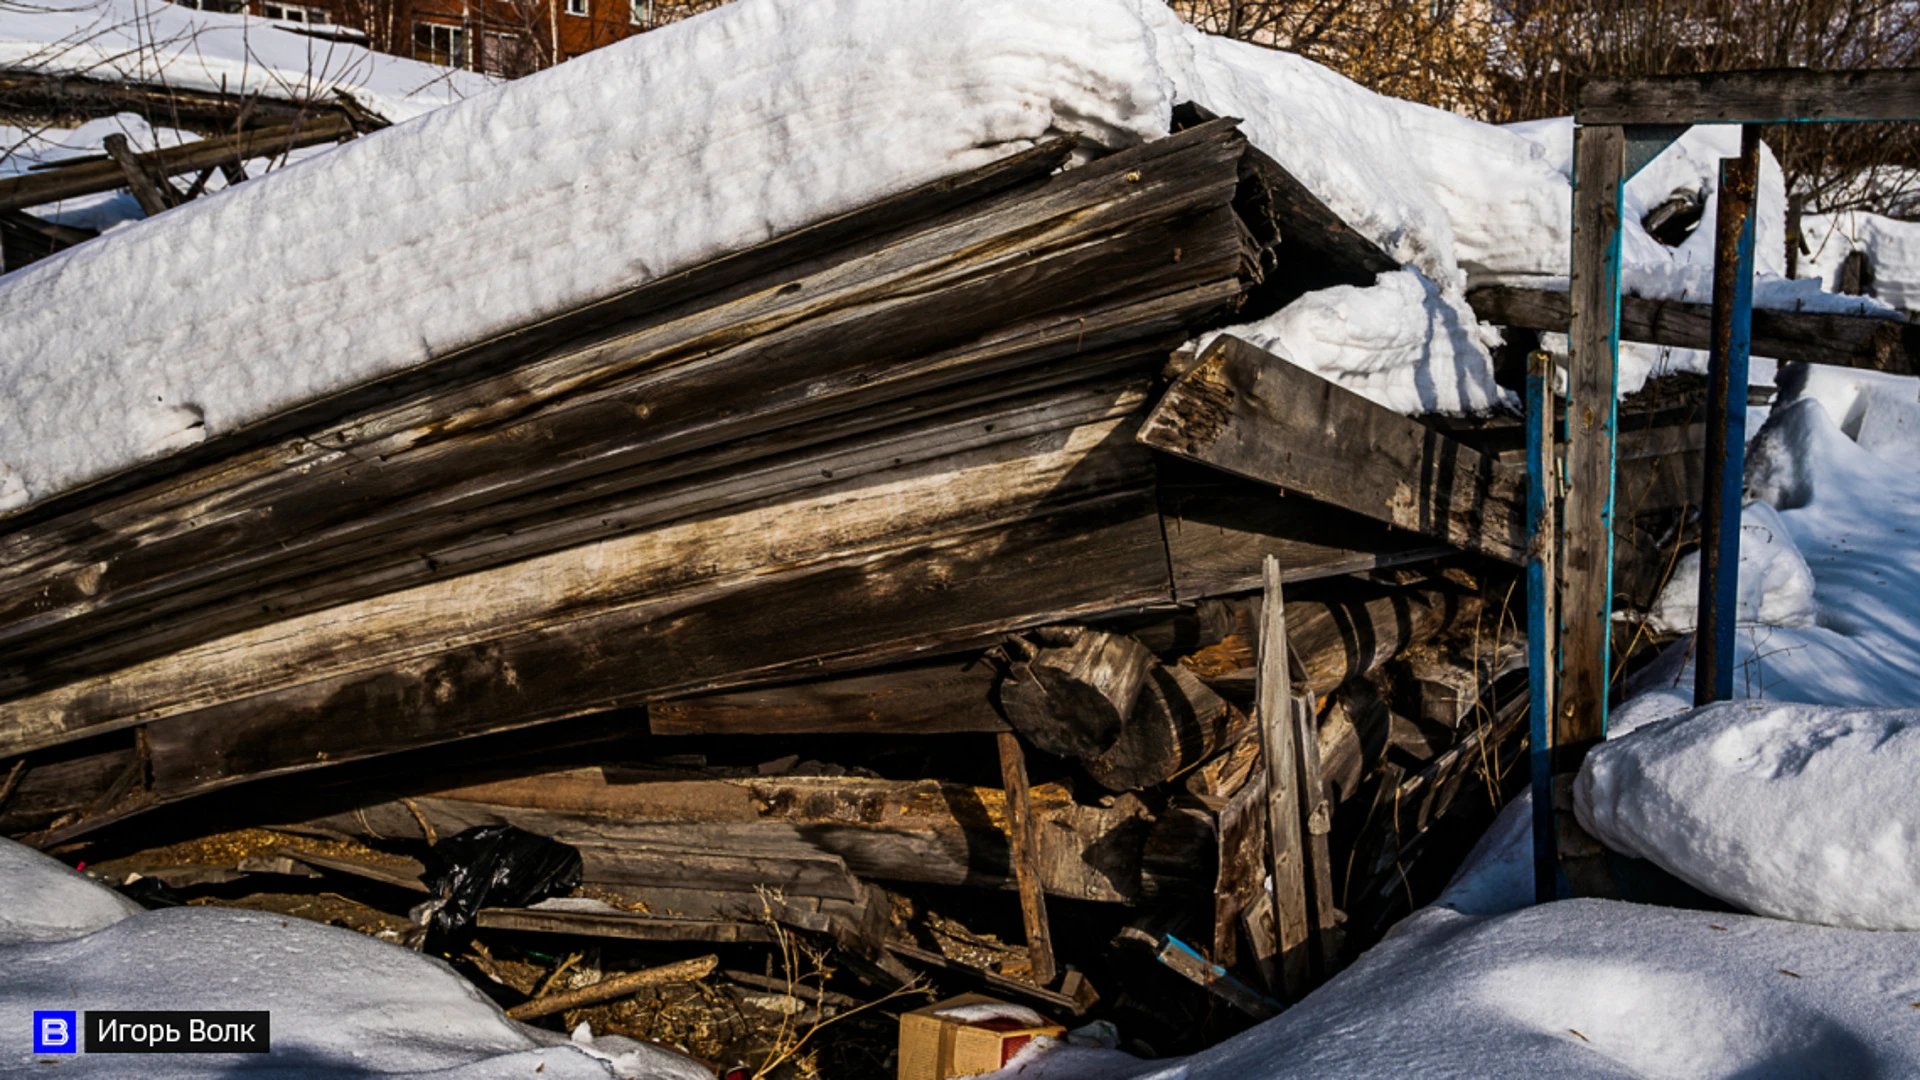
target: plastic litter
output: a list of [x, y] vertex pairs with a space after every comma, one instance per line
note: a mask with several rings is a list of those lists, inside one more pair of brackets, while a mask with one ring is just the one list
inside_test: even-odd
[[453, 936], [470, 928], [478, 911], [485, 907], [525, 907], [549, 897], [567, 895], [582, 881], [582, 860], [577, 848], [509, 825], [475, 826], [435, 844], [424, 857], [425, 880], [435, 896], [412, 910], [413, 921], [436, 935]]

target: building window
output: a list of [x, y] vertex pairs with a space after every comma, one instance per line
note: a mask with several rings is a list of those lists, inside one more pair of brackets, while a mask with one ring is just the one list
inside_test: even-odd
[[651, 29], [653, 24], [653, 0], [630, 0], [630, 20], [633, 25], [640, 26]]
[[320, 8], [276, 3], [266, 3], [262, 5], [262, 13], [266, 18], [278, 21], [314, 25], [327, 25], [331, 23], [330, 14], [325, 10]]
[[414, 40], [413, 55], [415, 59], [442, 66], [467, 67], [467, 46], [465, 33], [462, 27], [438, 23], [416, 22], [414, 26]]
[[513, 78], [530, 73], [538, 68], [533, 42], [524, 34], [487, 31], [480, 40], [480, 71], [489, 75]]
[[589, 0], [567, 0], [566, 7], [567, 14], [578, 16], [589, 16]]
[[179, 5], [198, 10], [213, 12], [233, 14], [245, 12], [245, 0], [175, 0]]

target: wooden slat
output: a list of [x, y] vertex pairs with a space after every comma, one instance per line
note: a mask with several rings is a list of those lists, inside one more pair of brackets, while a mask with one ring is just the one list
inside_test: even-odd
[[1011, 867], [1019, 896], [1026, 942], [1033, 980], [1043, 987], [1052, 985], [1057, 972], [1045, 901], [1043, 868], [1037, 821], [1034, 813], [1024, 755], [1018, 736], [1011, 732], [1001, 732], [996, 737], [1006, 803], [1006, 823]]
[[1297, 735], [1292, 718], [1292, 694], [1282, 586], [1277, 561], [1269, 560], [1266, 569], [1256, 713], [1268, 789], [1267, 796], [1270, 886], [1278, 930], [1280, 982], [1288, 1003], [1300, 1001], [1311, 987], [1312, 924], [1300, 809]]
[[1829, 71], [1775, 69], [1613, 79], [1587, 79], [1580, 88], [1575, 120], [1584, 125], [1667, 124], [1920, 119], [1920, 69]]
[[935, 734], [965, 732], [1001, 732], [1010, 730], [989, 697], [997, 677], [995, 669], [974, 653], [965, 657], [918, 664], [866, 674], [657, 703], [648, 708], [649, 729], [656, 734]]
[[1302, 855], [1311, 930], [1311, 951], [1316, 982], [1323, 981], [1332, 971], [1340, 950], [1340, 915], [1336, 910], [1334, 896], [1334, 867], [1329, 848], [1333, 809], [1322, 776], [1314, 698], [1304, 694], [1292, 694], [1288, 722], [1292, 725], [1298, 778], [1296, 789], [1303, 832]]
[[1517, 479], [1471, 448], [1233, 337], [1217, 338], [1195, 368], [1172, 385], [1141, 429], [1141, 441], [1154, 448], [1341, 507], [1471, 551], [1518, 563], [1525, 549], [1523, 490]]
[[[586, 482], [683, 454], [1002, 371], [1177, 331], [1238, 292], [1238, 241], [1226, 206], [1239, 139], [1229, 130], [1197, 131], [1171, 154], [1123, 159], [1139, 166], [1116, 175], [1097, 162], [991, 212], [926, 230], [863, 258], [826, 266], [802, 283], [782, 275], [733, 302], [708, 305], [455, 392], [433, 393], [113, 503], [0, 539], [0, 646], [81, 647], [104, 631], [188, 612], [183, 634], [219, 624], [218, 604], [231, 600], [239, 611], [279, 611], [291, 591], [301, 605], [339, 597], [316, 585], [297, 590], [275, 584], [401, 564], [432, 577], [438, 548], [453, 536], [498, 527], [530, 510], [517, 499], [550, 491], [538, 509], [549, 512], [593, 495]], [[496, 542], [493, 558], [533, 554]]]
[[[129, 111], [145, 117], [163, 117], [169, 126], [215, 135], [232, 131], [238, 122], [282, 123], [344, 109], [339, 98], [299, 99], [291, 87], [272, 86], [271, 91], [245, 94], [197, 90], [169, 83], [134, 83], [17, 69], [0, 72], [0, 113], [9, 123], [46, 122], [68, 126]], [[357, 102], [350, 111], [372, 116]], [[287, 97], [267, 96], [267, 92], [285, 92]]]
[[[1914, 358], [1920, 354], [1920, 327], [1890, 317], [1759, 309], [1753, 310], [1752, 353], [1785, 362], [1798, 361], [1914, 374]], [[1628, 297], [1621, 298], [1620, 333], [1623, 340], [1676, 347], [1707, 350], [1711, 339], [1711, 304]], [[1565, 333], [1571, 323], [1571, 298], [1569, 293], [1508, 286], [1483, 286], [1469, 290], [1468, 300], [1478, 318], [1496, 325]]]
[[476, 913], [475, 924], [478, 928], [524, 932], [564, 934], [598, 938], [672, 942], [741, 943], [764, 943], [776, 940], [773, 927], [746, 921], [662, 918], [645, 915], [525, 909], [487, 908]]

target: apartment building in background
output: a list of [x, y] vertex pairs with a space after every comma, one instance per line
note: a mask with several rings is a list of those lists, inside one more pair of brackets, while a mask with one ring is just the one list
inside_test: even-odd
[[274, 0], [174, 0], [188, 7], [264, 17], [319, 39], [351, 41], [384, 52], [439, 65], [510, 78], [527, 74], [711, 7], [725, 0], [665, 3], [654, 0], [303, 0], [299, 4]]

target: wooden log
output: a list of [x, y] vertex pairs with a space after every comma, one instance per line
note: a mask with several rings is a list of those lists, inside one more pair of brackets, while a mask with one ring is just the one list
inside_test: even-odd
[[1302, 494], [1471, 551], [1518, 563], [1525, 548], [1523, 490], [1512, 476], [1467, 446], [1228, 335], [1211, 344], [1199, 365], [1171, 386], [1140, 431], [1143, 444], [1225, 471]]
[[354, 124], [336, 111], [280, 127], [260, 128], [136, 154], [131, 151], [124, 135], [108, 135], [105, 158], [90, 157], [0, 179], [0, 209], [20, 209], [130, 187], [150, 217], [179, 201], [178, 192], [170, 199], [162, 188], [168, 177], [214, 168], [222, 164], [280, 155], [289, 151], [351, 137], [355, 132]]
[[1044, 987], [1052, 985], [1056, 975], [1055, 960], [1046, 910], [1040, 845], [1024, 757], [1018, 738], [1010, 731], [996, 735], [1006, 801], [1006, 815], [1011, 867], [1019, 897], [1033, 981]]
[[1580, 125], [1735, 123], [1813, 121], [1920, 120], [1920, 73], [1913, 69], [1822, 71], [1802, 69], [1774, 69], [1618, 78], [1591, 78], [1581, 83], [1575, 119]]
[[719, 734], [925, 734], [1008, 731], [1008, 726], [990, 701], [998, 675], [993, 666], [974, 653], [961, 658], [914, 664], [872, 673], [650, 704], [648, 711], [649, 730], [660, 735]]
[[[1920, 328], [1891, 316], [1854, 315], [1755, 308], [1752, 314], [1752, 353], [1785, 362], [1799, 361], [1911, 374], [1915, 372], [1914, 358], [1920, 355]], [[1704, 350], [1711, 344], [1711, 304], [1622, 296], [1620, 303], [1619, 333], [1623, 340]], [[1571, 296], [1565, 292], [1506, 286], [1482, 286], [1469, 290], [1468, 301], [1481, 320], [1503, 326], [1566, 333], [1571, 324]]]
[[1238, 711], [1212, 691], [1188, 667], [1154, 665], [1146, 686], [1112, 746], [1099, 755], [1080, 762], [1094, 781], [1115, 792], [1138, 790], [1164, 783], [1212, 755], [1223, 743]]
[[[1431, 638], [1438, 631], [1479, 610], [1480, 600], [1432, 589], [1379, 590], [1340, 601], [1298, 601], [1288, 613], [1289, 648], [1303, 670], [1306, 688], [1317, 698], [1330, 693], [1350, 679], [1370, 672], [1399, 652]], [[1249, 598], [1233, 605], [1242, 629], [1219, 643], [1184, 657], [1182, 662], [1211, 685], [1254, 690], [1261, 605]]]
[[1270, 892], [1279, 935], [1279, 986], [1288, 1002], [1299, 1002], [1310, 988], [1312, 975], [1311, 954], [1313, 931], [1300, 809], [1297, 731], [1292, 719], [1292, 678], [1290, 673], [1284, 605], [1277, 562], [1269, 562], [1261, 625], [1259, 675], [1256, 715], [1266, 778]]
[[1015, 664], [999, 688], [1000, 701], [1010, 724], [1042, 750], [1062, 756], [1094, 758], [1114, 746], [1154, 663], [1150, 651], [1130, 636], [1086, 629], [1070, 645], [1039, 650], [1031, 659]]
[[638, 971], [609, 976], [583, 988], [537, 998], [508, 1009], [507, 1016], [522, 1021], [615, 1000], [655, 987], [693, 981], [706, 977], [719, 965], [717, 956], [709, 955]]
[[[1085, 167], [966, 215], [921, 224], [907, 235], [864, 241], [836, 261], [775, 267], [702, 303], [680, 300], [670, 280], [655, 291], [677, 305], [550, 352], [514, 370], [453, 387], [399, 380], [408, 397], [152, 487], [82, 509], [0, 539], [0, 646], [78, 644], [104, 631], [198, 609], [189, 628], [216, 625], [209, 607], [245, 589], [253, 606], [270, 585], [377, 564], [413, 563], [432, 579], [437, 545], [525, 515], [538, 492], [548, 510], [591, 495], [590, 481], [683, 454], [1008, 370], [1180, 331], [1239, 292], [1239, 240], [1228, 203], [1242, 139], [1217, 126], [1178, 136]], [[310, 584], [298, 604], [337, 599]], [[494, 559], [529, 554], [495, 544]], [[503, 345], [483, 357], [499, 364]]]

